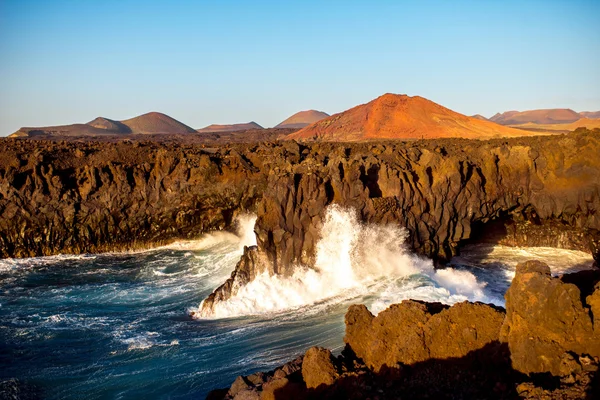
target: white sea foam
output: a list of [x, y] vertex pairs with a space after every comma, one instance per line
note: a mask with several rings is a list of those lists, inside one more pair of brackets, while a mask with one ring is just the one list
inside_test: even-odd
[[[411, 254], [404, 244], [407, 234], [405, 229], [395, 226], [365, 225], [360, 223], [354, 211], [334, 205], [328, 208], [316, 250], [315, 268], [298, 267], [292, 277], [273, 276], [263, 273], [238, 291], [237, 295], [226, 301], [216, 303], [211, 314], [202, 317], [218, 318], [274, 312], [296, 308], [317, 303], [328, 304], [327, 300], [337, 301], [371, 294], [375, 295], [386, 287], [388, 291], [387, 299], [381, 299], [380, 303], [394, 302], [406, 297], [401, 285], [396, 285], [399, 278], [415, 276], [428, 278], [421, 297], [415, 292], [415, 298], [429, 299], [429, 292], [436, 292], [436, 300], [450, 303], [461, 300], [494, 301], [484, 294], [485, 283], [478, 282], [475, 276], [467, 271], [449, 268], [435, 271], [431, 261]], [[392, 295], [392, 286], [397, 286], [396, 295]]]
[[41, 266], [64, 263], [65, 261], [82, 260], [94, 260], [97, 255], [87, 254], [81, 254], [79, 255], [60, 255], [24, 258], [9, 258], [0, 260], [0, 273], [6, 273], [12, 270], [16, 270], [22, 268]]
[[256, 238], [254, 232], [254, 227], [256, 220], [256, 216], [252, 214], [242, 214], [236, 218], [237, 229], [235, 233], [224, 231], [216, 231], [205, 234], [199, 238], [194, 240], [177, 241], [168, 245], [156, 249], [163, 249], [186, 250], [195, 251], [213, 248], [218, 246], [231, 245], [236, 245], [240, 251], [246, 246], [256, 245]]

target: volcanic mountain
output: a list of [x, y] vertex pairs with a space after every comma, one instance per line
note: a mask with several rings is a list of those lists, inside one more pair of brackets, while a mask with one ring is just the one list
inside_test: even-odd
[[46, 135], [59, 136], [89, 136], [112, 135], [141, 134], [180, 134], [195, 133], [194, 129], [164, 114], [156, 112], [151, 112], [123, 121], [117, 121], [102, 117], [99, 117], [85, 124], [77, 124], [47, 127], [31, 128], [24, 127], [9, 136], [13, 137]]
[[289, 139], [339, 141], [357, 141], [375, 139], [401, 139], [446, 138], [457, 137], [477, 139], [484, 139], [498, 137], [510, 137], [532, 135], [527, 132], [466, 116], [453, 111], [422, 97], [393, 94], [388, 93], [366, 104], [360, 105], [344, 112], [330, 116], [286, 137]]
[[581, 118], [581, 115], [570, 109], [538, 109], [540, 110], [518, 111], [509, 111], [502, 113], [498, 113], [489, 119], [492, 121], [502, 125], [518, 125], [527, 123], [544, 124], [562, 124], [574, 122]]
[[597, 111], [593, 112], [582, 112], [578, 113], [580, 114], [582, 118], [596, 119], [600, 119], [600, 111]]
[[480, 114], [474, 114], [476, 115], [472, 115], [471, 118], [480, 119], [478, 120], [488, 121], [488, 119]]
[[330, 116], [327, 113], [315, 110], [308, 110], [306, 111], [301, 111], [291, 116], [276, 126], [274, 128], [303, 128], [313, 123], [328, 117]]
[[122, 123], [131, 129], [132, 133], [136, 134], [163, 134], [167, 133], [174, 134], [195, 133], [194, 129], [164, 114], [156, 112], [151, 112], [137, 117], [122, 121]]
[[197, 130], [197, 132], [203, 133], [207, 133], [229, 132], [249, 130], [264, 129], [264, 128], [255, 122], [252, 121], [247, 123], [231, 124], [225, 125], [213, 124]]
[[513, 127], [520, 129], [542, 132], [556, 132], [565, 133], [573, 131], [578, 128], [586, 128], [590, 130], [597, 128], [600, 128], [600, 119], [582, 118], [574, 122], [561, 124], [540, 124], [530, 123], [515, 125]]

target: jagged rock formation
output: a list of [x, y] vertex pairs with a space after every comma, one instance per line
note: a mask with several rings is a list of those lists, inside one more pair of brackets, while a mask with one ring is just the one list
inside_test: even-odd
[[[258, 400], [274, 394], [296, 399], [361, 399], [368, 398], [391, 399], [401, 398], [482, 399], [592, 399], [600, 395], [598, 368], [600, 362], [598, 330], [592, 333], [591, 328], [600, 316], [597, 302], [600, 297], [600, 269], [551, 278], [547, 264], [532, 261], [517, 265], [516, 275], [506, 296], [507, 312], [500, 308], [479, 303], [459, 303], [451, 306], [407, 300], [388, 308], [375, 317], [363, 306], [351, 306], [346, 315], [346, 349], [335, 359], [328, 349], [313, 347], [302, 358], [301, 375], [274, 372], [263, 374], [257, 384], [249, 384], [258, 374], [237, 378], [230, 390], [214, 391], [208, 398], [244, 399], [244, 393], [252, 393]], [[265, 387], [276, 387], [279, 391], [263, 391]], [[235, 389], [242, 385], [244, 392]]]
[[[243, 148], [239, 151], [232, 147], [205, 150], [201, 147], [149, 143], [45, 142], [4, 139], [0, 152], [0, 257], [23, 257], [67, 253], [93, 252], [140, 247], [160, 243], [170, 239], [194, 237], [205, 231], [227, 228], [237, 213], [244, 210], [253, 211], [267, 184], [261, 164], [272, 162], [266, 146], [256, 150]], [[275, 151], [270, 154], [277, 159], [280, 154]]]
[[[443, 260], [455, 254], [463, 240], [480, 236], [492, 220], [503, 222], [509, 229], [504, 238], [514, 244], [542, 243], [599, 253], [600, 204], [600, 132], [581, 132], [569, 136], [525, 138], [484, 142], [463, 140], [348, 144], [318, 143], [307, 145], [291, 142], [221, 146], [205, 149], [198, 145], [145, 142], [117, 142], [113, 143], [3, 139], [0, 154], [0, 256], [7, 257], [86, 252], [136, 247], [176, 238], [192, 237], [209, 229], [227, 228], [234, 214], [245, 209], [258, 213], [256, 260], [265, 260], [261, 267], [277, 274], [291, 274], [295, 262], [311, 265], [325, 208], [332, 203], [355, 208], [364, 222], [400, 224], [409, 230], [408, 244], [418, 252]], [[249, 262], [237, 282], [242, 285], [258, 270]]]
[[[396, 223], [406, 227], [410, 233], [407, 243], [421, 253], [440, 260], [447, 260], [456, 254], [462, 241], [470, 238], [481, 239], [490, 221], [499, 221], [506, 243], [573, 248], [590, 252], [599, 260], [600, 238], [600, 180], [600, 134], [578, 134], [564, 137], [541, 137], [483, 142], [463, 140], [441, 141], [427, 141], [409, 144], [343, 144], [319, 143], [308, 146], [286, 143], [288, 152], [295, 160], [284, 168], [274, 169], [269, 175], [267, 188], [257, 208], [258, 220], [255, 228], [258, 246], [256, 258], [262, 261], [254, 268], [276, 274], [291, 275], [295, 264], [312, 265], [326, 206], [336, 204], [354, 208], [362, 221], [379, 224]], [[247, 283], [248, 272], [239, 275], [234, 271], [230, 280], [237, 286]], [[227, 286], [216, 289], [218, 299], [231, 297]], [[202, 307], [209, 312], [212, 302], [206, 300]]]

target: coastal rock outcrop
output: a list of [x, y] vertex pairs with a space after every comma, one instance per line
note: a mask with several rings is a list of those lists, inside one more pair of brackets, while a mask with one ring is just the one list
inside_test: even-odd
[[[298, 264], [312, 267], [325, 211], [332, 204], [354, 209], [362, 223], [403, 225], [408, 231], [407, 245], [415, 251], [443, 262], [456, 254], [465, 240], [482, 240], [497, 227], [500, 235], [492, 240], [513, 245], [543, 245], [584, 250], [600, 258], [600, 158], [600, 132], [582, 131], [565, 136], [536, 137], [480, 141], [457, 139], [420, 141], [340, 144], [334, 143], [300, 144], [292, 141], [214, 146], [210, 148], [187, 143], [124, 141], [112, 142], [3, 139], [0, 155], [0, 257], [19, 257], [138, 248], [181, 238], [193, 238], [209, 230], [231, 228], [235, 215], [249, 210], [257, 214], [256, 232], [258, 246], [249, 262], [240, 263], [230, 279], [242, 285], [262, 271], [290, 276]], [[225, 285], [218, 298], [227, 299], [235, 285]]]
[[465, 357], [469, 352], [481, 349], [488, 345], [499, 342], [499, 334], [504, 318], [504, 310], [486, 304], [462, 302], [451, 307], [436, 303], [427, 303], [411, 300], [406, 300], [401, 303], [393, 305], [381, 312], [377, 316], [373, 316], [364, 305], [351, 306], [346, 315], [346, 335], [344, 339], [358, 357], [377, 372], [384, 367], [393, 367], [400, 363], [408, 365], [434, 358], [444, 359]]
[[441, 261], [448, 260], [458, 253], [460, 245], [467, 240], [484, 241], [491, 234], [491, 241], [513, 245], [547, 246], [576, 249], [592, 253], [596, 260], [600, 260], [600, 215], [596, 212], [600, 206], [600, 132], [584, 132], [562, 137], [539, 137], [489, 141], [450, 140], [426, 141], [414, 143], [348, 144], [317, 143], [309, 145], [287, 144], [299, 158], [285, 169], [278, 168], [269, 173], [266, 189], [257, 207], [256, 234], [260, 258], [269, 262], [272, 273], [290, 276], [298, 263], [312, 267], [326, 209], [331, 203], [354, 209], [362, 222], [376, 224], [396, 224], [408, 228], [408, 246], [420, 253]]
[[332, 385], [339, 376], [339, 374], [335, 365], [335, 361], [330, 351], [327, 349], [319, 347], [312, 347], [305, 353], [302, 364], [302, 375], [307, 388], [312, 389], [318, 388], [322, 385]]
[[60, 142], [4, 139], [0, 152], [0, 257], [26, 257], [57, 254], [109, 251], [155, 245], [176, 239], [193, 238], [206, 231], [230, 228], [237, 213], [254, 211], [266, 185], [266, 177], [261, 171], [263, 162], [269, 162], [269, 156], [253, 149], [229, 147], [217, 149], [205, 149], [200, 146], [181, 146], [148, 142], [120, 142], [114, 143], [92, 142]]
[[[350, 306], [346, 315], [346, 348], [335, 359], [327, 349], [311, 347], [303, 357], [295, 360], [297, 366], [301, 359], [302, 374], [278, 374], [285, 366], [269, 373], [258, 384], [250, 384], [251, 376], [238, 378], [229, 391], [240, 386], [259, 398], [286, 393], [282, 398], [333, 399], [343, 398], [352, 399], [376, 398], [383, 399], [411, 398], [418, 399], [516, 399], [591, 399], [600, 396], [598, 369], [600, 360], [596, 313], [600, 296], [600, 269], [588, 270], [553, 278], [546, 264], [531, 260], [518, 265], [512, 284], [506, 295], [506, 309], [486, 304], [463, 302], [452, 306], [409, 300], [391, 306], [375, 316], [363, 305]], [[263, 391], [272, 386], [282, 391]]]
[[[507, 315], [502, 330], [502, 340], [508, 343], [511, 354], [513, 369], [527, 374], [536, 373], [550, 373], [556, 376], [565, 376], [578, 372], [582, 368], [580, 358], [590, 357], [600, 358], [600, 336], [597, 328], [600, 321], [600, 315], [597, 302], [600, 297], [600, 291], [598, 287], [588, 296], [582, 296], [582, 290], [576, 285], [551, 276], [549, 266], [538, 261], [530, 261], [518, 265], [512, 284], [506, 294]], [[597, 273], [596, 277], [590, 276], [592, 285], [600, 280]]]

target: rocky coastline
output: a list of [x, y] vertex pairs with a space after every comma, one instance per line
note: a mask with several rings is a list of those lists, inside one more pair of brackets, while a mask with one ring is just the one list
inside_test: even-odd
[[68, 253], [86, 253], [143, 248], [179, 239], [194, 238], [209, 230], [232, 229], [237, 214], [251, 212], [258, 216], [255, 228], [258, 246], [247, 249], [231, 277], [204, 302], [204, 309], [209, 311], [213, 301], [227, 298], [262, 271], [291, 276], [296, 265], [312, 266], [325, 208], [332, 203], [357, 210], [361, 222], [379, 224], [393, 223], [408, 229], [408, 246], [442, 264], [460, 251], [460, 246], [471, 241], [491, 241], [495, 243], [559, 247], [585, 251], [600, 259], [600, 152], [600, 131], [580, 130], [568, 135], [489, 140], [444, 139], [403, 142], [329, 143], [300, 143], [288, 141], [211, 145], [185, 142], [2, 139], [0, 154], [0, 257], [27, 257]]
[[207, 399], [396, 399], [400, 398], [421, 399], [590, 399], [600, 396], [600, 323], [600, 270], [596, 269], [552, 278], [547, 264], [535, 261], [518, 264], [515, 277], [506, 295], [506, 309], [481, 303], [458, 303], [452, 306], [409, 300], [393, 305], [374, 317], [364, 305], [351, 305], [345, 317], [346, 330], [344, 351], [335, 358], [328, 349], [313, 347], [301, 356], [272, 371], [238, 377], [229, 388], [213, 390]]
[[[287, 141], [226, 144], [149, 141], [121, 141], [0, 139], [0, 258], [137, 249], [180, 239], [192, 239], [211, 230], [232, 229], [237, 214], [255, 212], [257, 246], [247, 247], [231, 276], [203, 302], [201, 312], [209, 313], [214, 303], [226, 300], [262, 272], [291, 276], [296, 265], [312, 266], [326, 207], [332, 204], [354, 209], [362, 223], [399, 225], [407, 228], [409, 248], [433, 259], [441, 266], [469, 242], [490, 242], [518, 246], [545, 246], [582, 250], [600, 259], [600, 131], [580, 130], [569, 135], [487, 140], [446, 139], [402, 142], [330, 143], [302, 143]], [[597, 373], [600, 337], [595, 316], [600, 315], [597, 270], [553, 279], [544, 265], [529, 263], [521, 265], [506, 298], [506, 310], [483, 304], [460, 303], [451, 307], [406, 300], [375, 317], [363, 306], [353, 306], [347, 314], [346, 351], [337, 358], [324, 349], [311, 349], [307, 354], [271, 372], [238, 378], [231, 388], [213, 392], [210, 398], [516, 398], [582, 398], [598, 391]]]

